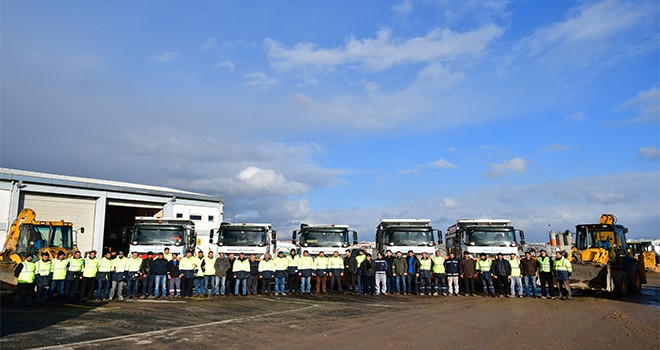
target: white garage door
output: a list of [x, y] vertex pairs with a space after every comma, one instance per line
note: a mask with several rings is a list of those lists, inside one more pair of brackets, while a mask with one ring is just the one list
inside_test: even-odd
[[67, 196], [26, 193], [22, 193], [20, 200], [20, 208], [30, 208], [36, 211], [36, 220], [46, 220], [57, 221], [61, 220], [68, 221], [73, 223], [74, 230], [79, 230], [80, 227], [84, 227], [86, 233], [78, 234], [78, 246], [80, 250], [84, 252], [92, 249], [92, 240], [94, 232], [94, 221], [96, 200], [93, 198], [87, 198]]

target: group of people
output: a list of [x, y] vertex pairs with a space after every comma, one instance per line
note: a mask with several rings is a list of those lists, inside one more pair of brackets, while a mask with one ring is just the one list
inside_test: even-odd
[[[418, 258], [411, 250], [407, 253], [386, 251], [384, 255], [379, 252], [375, 258], [361, 250], [355, 256], [347, 249], [342, 257], [337, 250], [328, 257], [322, 252], [314, 258], [306, 250], [299, 256], [294, 248], [287, 256], [281, 251], [273, 258], [267, 252], [259, 259], [253, 254], [248, 257], [243, 253], [214, 256], [213, 252], [208, 253], [188, 251], [181, 258], [166, 248], [162, 253], [149, 252], [144, 258], [134, 251], [128, 258], [121, 251], [116, 254], [107, 251], [100, 259], [93, 250], [83, 257], [79, 250], [67, 259], [63, 251], [58, 253], [56, 259], [51, 261], [48, 253], [42, 254], [37, 262], [31, 254], [14, 270], [18, 283], [15, 303], [17, 307], [24, 303], [29, 306], [33, 300], [42, 305], [52, 303], [56, 293], [58, 302], [121, 300], [140, 297], [144, 298], [213, 297], [231, 295], [266, 295], [347, 293], [377, 295], [458, 295], [475, 296], [475, 280], [482, 280], [484, 296], [530, 297], [571, 299], [571, 294], [568, 279], [572, 271], [570, 261], [559, 252], [553, 260], [543, 250], [537, 258], [529, 252], [520, 260], [513, 253], [508, 261], [500, 253], [494, 261], [483, 254], [475, 261], [466, 251], [460, 260], [451, 253], [444, 258], [439, 251], [429, 257], [425, 252]], [[537, 278], [540, 282], [540, 293], [537, 287]], [[552, 285], [557, 280], [557, 289]]]

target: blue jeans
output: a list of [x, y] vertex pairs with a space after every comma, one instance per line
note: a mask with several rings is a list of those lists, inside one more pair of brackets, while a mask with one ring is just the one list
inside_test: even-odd
[[418, 279], [415, 273], [410, 273], [407, 275], [407, 279], [408, 291], [411, 293], [419, 294], [419, 288]]
[[517, 295], [522, 296], [522, 280], [521, 276], [511, 276], [510, 287], [510, 292], [511, 296], [514, 296], [517, 292]]
[[144, 275], [143, 278], [142, 283], [143, 281], [142, 295], [145, 296], [149, 295], [153, 295], [154, 283], [154, 275], [152, 274], [147, 274], [149, 275]]
[[57, 291], [58, 295], [58, 300], [60, 303], [64, 302], [64, 298], [65, 296], [64, 294], [65, 280], [52, 280], [50, 289], [49, 294], [49, 302], [52, 302], [53, 296], [55, 291]]
[[483, 291], [485, 295], [489, 295], [495, 296], [495, 291], [492, 279], [490, 272], [483, 272], [479, 274], [481, 280], [483, 284]]
[[[241, 290], [241, 294], [244, 295], [248, 294], [247, 293], [247, 278], [237, 278], [236, 280], [234, 294], [237, 295], [239, 294], [239, 289]], [[242, 288], [240, 287], [241, 285], [242, 287]]]
[[362, 274], [358, 274], [357, 277], [357, 293], [362, 293], [363, 291], [363, 276]]
[[206, 294], [206, 285], [204, 277], [195, 277], [194, 280], [194, 295], [199, 296]]
[[285, 277], [276, 277], [275, 280], [275, 286], [274, 290], [275, 294], [282, 293], [284, 293], [285, 289]]
[[224, 276], [215, 276], [219, 278], [218, 279], [220, 288], [219, 289], [220, 295], [223, 295], [224, 297], [226, 290], [226, 275], [222, 275]]
[[167, 276], [165, 275], [155, 275], [154, 278], [155, 282], [154, 297], [158, 298], [161, 294], [165, 297], [166, 287], [166, 280]]
[[98, 286], [97, 291], [97, 299], [99, 300], [108, 299], [109, 297], [110, 280], [104, 279], [98, 279], [97, 282]]
[[301, 293], [311, 293], [311, 276], [307, 276], [309, 277], [301, 277], [301, 288], [300, 286]]
[[524, 280], [525, 294], [528, 297], [532, 296], [536, 298], [538, 294], [538, 291], [536, 283], [536, 277], [533, 275], [526, 275], [528, 276], [524, 276]]
[[128, 279], [127, 282], [127, 297], [137, 296], [138, 292], [138, 284], [139, 280], [137, 279]]
[[395, 275], [396, 287], [396, 292], [399, 293], [407, 293], [406, 276], [401, 275], [397, 275], [396, 277]]
[[214, 275], [206, 275], [204, 276], [206, 285], [205, 292], [207, 292], [209, 287], [211, 288], [211, 295], [217, 295], [219, 294], [218, 289], [218, 282], [219, 280], [218, 276]]
[[395, 292], [395, 280], [396, 280], [395, 276], [387, 276], [386, 279], [387, 291], [388, 293], [392, 293]]

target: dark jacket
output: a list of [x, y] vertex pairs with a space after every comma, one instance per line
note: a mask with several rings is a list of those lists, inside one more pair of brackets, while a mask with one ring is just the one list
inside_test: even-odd
[[491, 269], [491, 273], [492, 273], [497, 276], [510, 276], [511, 274], [511, 266], [508, 260], [503, 259], [501, 260], [497, 259], [493, 261]]
[[254, 276], [258, 276], [259, 274], [258, 268], [259, 264], [259, 261], [255, 260], [254, 261], [250, 261], [250, 275]]
[[177, 260], [172, 260], [168, 262], [167, 267], [167, 273], [170, 277], [175, 278], [176, 278], [180, 277], [181, 273], [179, 267], [179, 261]]
[[468, 258], [464, 258], [459, 261], [459, 273], [462, 277], [463, 278], [474, 278], [476, 274], [476, 262], [474, 259]]
[[355, 256], [351, 256], [349, 257], [344, 257], [344, 265], [346, 270], [350, 273], [356, 273], [358, 268], [357, 263]]
[[227, 278], [229, 279], [233, 278], [233, 264], [234, 262], [237, 258], [232, 259], [226, 258], [229, 264], [229, 267], [226, 273]]
[[152, 261], [151, 266], [151, 273], [155, 275], [167, 275], [168, 269], [168, 261], [165, 259], [160, 259], [160, 258]]
[[375, 271], [378, 273], [385, 273], [389, 270], [389, 266], [385, 258], [381, 259], [378, 259], [374, 260], [375, 264]]
[[[413, 256], [412, 259], [412, 273], [417, 274], [419, 273], [420, 265], [419, 259], [415, 256]], [[405, 272], [410, 273], [411, 267], [410, 269], [411, 263], [410, 258], [411, 257], [407, 256], [405, 257], [407, 264], [407, 266]]]
[[395, 257], [394, 255], [393, 255], [389, 257], [385, 256], [384, 258], [386, 261], [388, 265], [387, 274], [389, 276], [393, 276], [393, 268]]
[[529, 260], [525, 258], [524, 257], [521, 261], [521, 271], [523, 276], [535, 276], [538, 270], [538, 260], [535, 258], [530, 258]]
[[220, 258], [216, 259], [215, 264], [216, 276], [226, 276], [228, 272], [228, 271], [231, 267], [230, 263], [228, 258], [224, 257], [226, 258]]
[[402, 276], [405, 273], [407, 273], [408, 267], [407, 260], [405, 256], [400, 257], [402, 258], [395, 257], [393, 261], [393, 273], [398, 276]]
[[448, 258], [445, 261], [445, 269], [447, 277], [455, 277], [459, 276], [459, 263], [457, 259], [456, 258], [452, 259]]
[[376, 269], [376, 265], [373, 260], [370, 261], [366, 259], [361, 263], [360, 267], [364, 276], [366, 277], [370, 277], [375, 276]]
[[151, 268], [153, 261], [154, 260], [150, 257], [143, 259], [140, 271], [143, 275], [147, 275], [152, 273]]

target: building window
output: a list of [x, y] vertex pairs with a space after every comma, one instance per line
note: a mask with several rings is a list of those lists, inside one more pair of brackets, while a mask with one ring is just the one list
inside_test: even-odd
[[202, 220], [202, 216], [200, 215], [190, 215], [190, 220], [196, 221], [200, 221]]
[[215, 221], [214, 220], [214, 216], [210, 215], [208, 217], [208, 221], [211, 222]]
[[177, 213], [176, 216], [176, 218], [183, 218], [183, 214], [181, 213]]

